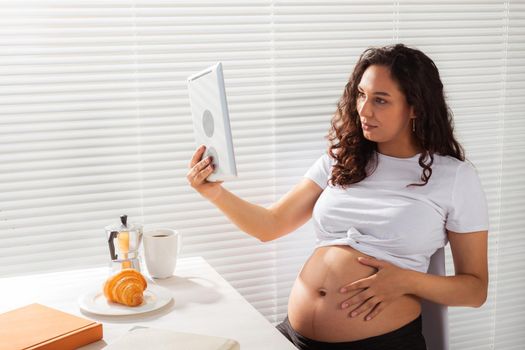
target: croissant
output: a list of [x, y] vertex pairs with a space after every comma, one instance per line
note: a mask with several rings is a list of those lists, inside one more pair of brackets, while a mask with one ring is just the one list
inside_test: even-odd
[[137, 306], [143, 303], [144, 298], [143, 293], [147, 286], [147, 282], [141, 273], [134, 269], [130, 268], [126, 268], [107, 279], [104, 285], [104, 294], [107, 300], [129, 306]]

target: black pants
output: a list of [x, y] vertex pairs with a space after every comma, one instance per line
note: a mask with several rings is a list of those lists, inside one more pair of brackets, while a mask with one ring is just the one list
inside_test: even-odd
[[277, 329], [293, 343], [299, 350], [426, 350], [426, 346], [424, 338], [422, 334], [422, 319], [420, 315], [417, 319], [396, 330], [385, 334], [355, 341], [345, 342], [337, 342], [333, 343], [318, 341], [304, 337], [295, 331], [291, 326], [287, 316], [282, 323], [277, 326]]

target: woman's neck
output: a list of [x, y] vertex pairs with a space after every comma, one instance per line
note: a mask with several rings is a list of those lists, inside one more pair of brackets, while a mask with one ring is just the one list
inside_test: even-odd
[[388, 145], [384, 143], [377, 143], [377, 151], [382, 154], [393, 157], [400, 158], [410, 158], [422, 152], [422, 148], [418, 146], [414, 143], [410, 142], [409, 144], [401, 145], [397, 144], [396, 146], [392, 144]]

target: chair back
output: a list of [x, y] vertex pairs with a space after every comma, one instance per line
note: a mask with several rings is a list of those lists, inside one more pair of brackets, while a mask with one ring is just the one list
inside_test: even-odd
[[[448, 316], [448, 307], [422, 299], [422, 310], [423, 330], [422, 332], [426, 342], [427, 350], [449, 350], [449, 339]], [[446, 274], [445, 267], [445, 259], [444, 248], [440, 248], [431, 256], [428, 273], [436, 275], [440, 275], [444, 276]]]

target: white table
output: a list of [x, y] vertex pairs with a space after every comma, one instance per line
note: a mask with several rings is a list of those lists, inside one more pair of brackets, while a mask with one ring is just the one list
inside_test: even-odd
[[296, 349], [289, 341], [229, 284], [201, 257], [179, 259], [174, 277], [164, 280], [154, 280], [158, 285], [168, 288], [173, 294], [174, 300], [163, 308], [142, 315], [116, 316], [100, 316], [82, 313], [76, 301], [80, 295], [96, 286], [101, 286], [108, 275], [108, 268], [97, 268], [5, 278], [0, 278], [0, 313], [35, 302], [102, 323], [104, 336], [102, 340], [81, 348], [83, 350], [97, 350], [114, 341], [134, 326], [142, 326], [226, 337], [238, 340], [242, 350], [292, 350]]

